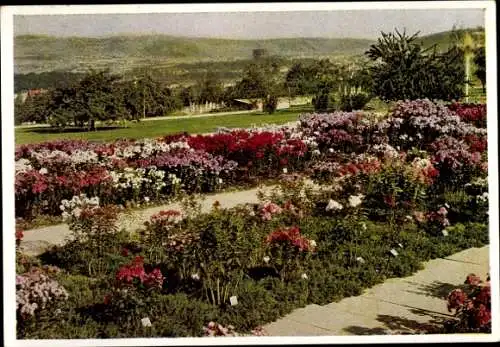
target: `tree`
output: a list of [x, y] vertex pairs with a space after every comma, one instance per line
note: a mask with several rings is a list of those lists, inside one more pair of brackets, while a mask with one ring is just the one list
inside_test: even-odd
[[45, 93], [37, 94], [38, 95], [28, 96], [23, 102], [20, 95], [15, 99], [14, 106], [15, 123], [20, 124], [24, 122], [31, 122], [42, 123], [47, 121], [49, 113], [48, 112], [48, 107], [50, 102], [51, 96], [49, 91]]
[[460, 52], [453, 48], [444, 53], [437, 53], [435, 46], [426, 49], [416, 42], [418, 33], [408, 37], [405, 32], [401, 33], [396, 30], [396, 34], [382, 32], [382, 36], [365, 54], [374, 62], [369, 71], [372, 77], [372, 91], [383, 100], [399, 100], [424, 98], [445, 100], [458, 99], [464, 95], [463, 85], [465, 81], [465, 74], [463, 66], [459, 66]]
[[483, 92], [486, 92], [486, 62], [485, 49], [484, 47], [480, 47], [476, 49], [476, 53], [474, 59], [474, 64], [476, 65], [475, 76], [480, 80], [482, 87]]
[[209, 72], [199, 86], [200, 94], [199, 98], [199, 102], [203, 103], [208, 102], [219, 103], [223, 98], [224, 90], [224, 86], [222, 82], [213, 72]]
[[233, 91], [235, 96], [241, 98], [260, 99], [263, 104], [268, 104], [267, 110], [268, 114], [275, 111], [277, 104], [277, 98], [284, 93], [282, 86], [280, 83], [280, 75], [279, 71], [280, 65], [278, 59], [270, 57], [251, 64], [244, 70], [243, 77], [236, 85]]
[[178, 109], [182, 107], [182, 99], [173, 93], [171, 89], [163, 85], [158, 81], [154, 79], [148, 74], [144, 74], [141, 78], [137, 78], [127, 81], [121, 83], [122, 95], [124, 105], [130, 118], [136, 118], [159, 117]]

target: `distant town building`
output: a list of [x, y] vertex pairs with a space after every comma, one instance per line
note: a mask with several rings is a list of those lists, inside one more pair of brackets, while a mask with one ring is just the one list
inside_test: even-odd
[[15, 98], [20, 97], [22, 102], [24, 103], [28, 97], [31, 97], [42, 94], [48, 91], [46, 90], [48, 89], [30, 89], [29, 91], [16, 93], [14, 95], [14, 99], [17, 99]]

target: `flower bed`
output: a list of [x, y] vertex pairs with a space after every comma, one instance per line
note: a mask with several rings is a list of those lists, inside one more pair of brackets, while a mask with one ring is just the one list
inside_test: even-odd
[[[399, 103], [387, 119], [365, 118], [358, 113], [311, 114], [302, 116], [298, 126], [234, 131], [203, 136], [182, 135], [155, 140], [121, 141], [105, 144], [64, 142], [18, 147], [16, 154], [16, 208], [23, 217], [28, 213], [62, 213], [75, 239], [36, 258], [29, 258], [18, 253], [18, 338], [67, 338], [181, 336], [235, 336], [243, 334], [265, 335], [260, 326], [309, 303], [323, 304], [361, 293], [363, 289], [391, 277], [408, 275], [417, 270], [423, 261], [488, 243], [488, 195], [485, 142], [485, 130], [463, 122], [450, 109], [424, 101]], [[133, 233], [115, 228], [119, 210], [114, 205], [148, 197], [155, 199], [174, 195], [179, 191], [208, 191], [254, 178], [279, 177], [279, 188], [270, 194], [261, 196], [261, 203], [222, 210], [216, 203], [210, 213], [201, 214], [192, 204], [186, 211], [163, 211], [151, 217], [142, 230]], [[306, 186], [293, 172], [311, 173], [312, 179], [327, 185], [319, 191]], [[421, 142], [403, 142], [401, 137], [422, 130]], [[40, 303], [35, 291], [41, 286], [48, 289], [44, 303]], [[16, 230], [17, 246], [23, 236], [22, 230]]]
[[[305, 188], [300, 181], [284, 182], [279, 191], [263, 197], [261, 204], [240, 206], [226, 211], [215, 205], [211, 213], [201, 214], [197, 211], [184, 217], [178, 211], [165, 211], [153, 216], [137, 234], [124, 233], [111, 228], [117, 212], [90, 204], [80, 206], [80, 213], [68, 213], [69, 223], [76, 239], [64, 246], [55, 247], [37, 259], [24, 259], [20, 277], [32, 266], [51, 265], [62, 269], [49, 275], [51, 285], [65, 295], [26, 317], [20, 310], [18, 329], [19, 338], [52, 338], [166, 336], [203, 336], [214, 322], [231, 328], [239, 334], [251, 334], [256, 328], [308, 303], [323, 304], [361, 293], [363, 289], [391, 277], [408, 275], [419, 269], [421, 261], [446, 256], [465, 248], [481, 246], [488, 242], [487, 205], [476, 205], [476, 219], [459, 224], [451, 211], [460, 212], [460, 206], [441, 204], [442, 195], [414, 201], [414, 208], [399, 203], [399, 194], [395, 199], [398, 203], [376, 206], [371, 202], [372, 191], [365, 191], [366, 195], [348, 193], [365, 187], [371, 183], [357, 178], [362, 187], [354, 187], [346, 180], [343, 191], [331, 190], [316, 193]], [[226, 334], [219, 332], [214, 335], [236, 336], [221, 328]], [[377, 220], [369, 216], [377, 214], [382, 217]]]
[[[387, 119], [379, 120], [373, 116], [360, 113], [338, 112], [331, 114], [303, 114], [297, 127], [272, 127], [248, 130], [237, 130], [209, 135], [192, 136], [181, 134], [153, 140], [121, 140], [110, 143], [94, 143], [83, 141], [58, 141], [32, 145], [24, 145], [16, 147], [16, 217], [27, 219], [41, 215], [60, 215], [60, 201], [82, 194], [99, 197], [102, 202], [125, 205], [131, 202], [138, 203], [168, 199], [180, 191], [191, 192], [210, 192], [226, 186], [250, 182], [256, 178], [271, 178], [282, 172], [304, 172], [311, 168], [329, 172], [352, 168], [361, 159], [355, 156], [360, 153], [387, 154], [416, 147], [426, 150], [431, 154], [437, 153], [433, 160], [445, 166], [453, 165], [456, 170], [456, 157], [476, 163], [480, 161], [477, 156], [486, 152], [486, 129], [482, 129], [461, 121], [460, 117], [469, 120], [463, 114], [473, 106], [452, 104], [449, 108], [424, 100], [398, 103]], [[459, 145], [456, 150], [445, 144], [454, 141]]]

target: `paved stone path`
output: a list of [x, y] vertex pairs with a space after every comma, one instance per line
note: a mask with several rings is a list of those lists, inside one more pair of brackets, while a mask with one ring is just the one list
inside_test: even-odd
[[485, 280], [489, 271], [489, 245], [481, 248], [472, 248], [442, 259], [436, 259], [426, 262], [424, 269], [409, 277], [390, 279], [365, 291], [363, 295], [343, 299], [339, 302], [322, 306], [316, 305], [309, 305], [304, 308], [298, 309], [277, 321], [263, 327], [272, 336], [371, 335], [417, 333], [418, 329], [424, 326], [434, 326], [453, 316], [447, 310], [446, 297], [451, 290], [463, 284], [466, 277], [469, 273], [474, 273]]

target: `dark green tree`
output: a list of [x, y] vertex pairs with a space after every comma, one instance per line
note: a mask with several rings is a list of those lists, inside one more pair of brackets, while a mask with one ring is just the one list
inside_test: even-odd
[[271, 113], [275, 111], [277, 104], [278, 97], [286, 94], [284, 91], [282, 83], [280, 83], [280, 61], [276, 58], [270, 57], [268, 58], [262, 58], [257, 62], [251, 64], [244, 70], [243, 77], [235, 86], [233, 90], [234, 95], [239, 98], [245, 98], [261, 100], [264, 106], [267, 103], [266, 112]]
[[465, 82], [465, 73], [464, 68], [459, 66], [460, 52], [453, 48], [443, 54], [437, 53], [435, 46], [426, 49], [416, 42], [419, 33], [409, 36], [396, 30], [396, 33], [382, 33], [376, 44], [372, 45], [366, 54], [374, 63], [370, 70], [372, 78], [372, 91], [383, 100], [399, 100], [424, 98], [446, 100], [457, 100], [463, 96], [463, 86]]
[[30, 122], [43, 123], [47, 121], [49, 113], [48, 108], [51, 100], [51, 96], [50, 92], [45, 92], [37, 95], [29, 96], [23, 101], [20, 95], [15, 99], [14, 106], [14, 115], [16, 124], [20, 124], [24, 122]]

